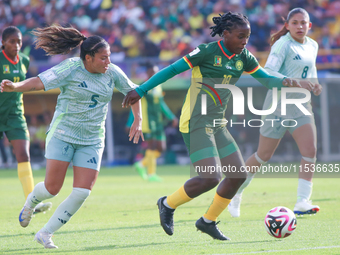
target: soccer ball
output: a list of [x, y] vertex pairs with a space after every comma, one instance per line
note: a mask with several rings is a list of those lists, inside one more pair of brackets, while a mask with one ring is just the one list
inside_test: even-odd
[[268, 234], [276, 238], [284, 238], [289, 236], [293, 233], [296, 228], [297, 221], [295, 215], [289, 208], [281, 206], [277, 206], [269, 211], [266, 216], [264, 221], [266, 230]]

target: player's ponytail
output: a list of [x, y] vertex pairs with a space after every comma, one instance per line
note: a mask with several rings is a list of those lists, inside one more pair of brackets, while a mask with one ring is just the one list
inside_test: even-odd
[[212, 29], [211, 33], [210, 33], [213, 38], [216, 34], [217, 34], [221, 36], [222, 38], [224, 30], [226, 30], [230, 32], [234, 29], [236, 25], [240, 25], [241, 26], [249, 23], [247, 16], [244, 15], [240, 13], [235, 13], [229, 12], [224, 14], [223, 15], [219, 14], [219, 17], [213, 17], [213, 23], [216, 25], [209, 28]]
[[289, 21], [295, 14], [300, 13], [301, 13], [307, 16], [309, 21], [309, 15], [307, 11], [305, 9], [301, 8], [294, 8], [289, 12], [286, 20], [283, 18], [282, 18], [285, 23], [281, 29], [277, 32], [271, 35], [269, 41], [270, 46], [272, 46], [276, 41], [280, 39], [280, 37], [288, 33], [290, 31], [286, 28], [285, 24], [289, 22]]
[[42, 48], [48, 55], [67, 54], [73, 49], [80, 45], [80, 58], [84, 61], [86, 55], [94, 56], [98, 51], [100, 49], [104, 47], [109, 47], [108, 43], [100, 36], [92, 36], [88, 37], [88, 38], [76, 29], [72, 27], [63, 27], [59, 25], [51, 25], [53, 26], [43, 28], [39, 28], [35, 29], [32, 33], [33, 35], [37, 36], [35, 48]]
[[35, 41], [35, 49], [41, 48], [49, 55], [67, 54], [73, 49], [81, 44], [84, 40], [88, 39], [76, 29], [72, 27], [63, 27], [59, 25], [53, 25], [49, 27], [37, 28], [31, 32], [34, 35], [38, 37]]

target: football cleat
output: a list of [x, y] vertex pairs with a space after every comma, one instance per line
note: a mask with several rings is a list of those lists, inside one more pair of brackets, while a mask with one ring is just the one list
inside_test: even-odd
[[163, 202], [166, 198], [166, 196], [163, 196], [165, 197], [161, 197], [157, 202], [158, 208], [159, 209], [160, 223], [164, 230], [168, 235], [173, 235], [174, 230], [174, 226], [173, 217], [175, 209], [171, 209], [167, 207], [163, 204]]
[[36, 241], [44, 246], [44, 248], [52, 249], [54, 248], [58, 248], [53, 242], [51, 238], [52, 238], [52, 234], [45, 232], [41, 230], [39, 230], [35, 236], [34, 241]]
[[230, 238], [226, 237], [219, 229], [216, 225], [220, 222], [217, 222], [213, 221], [210, 223], [206, 223], [203, 218], [202, 216], [201, 218], [197, 220], [195, 226], [196, 224], [197, 231], [200, 230], [200, 231], [209, 235], [214, 239], [223, 240], [230, 240]]
[[137, 172], [142, 178], [143, 180], [147, 180], [148, 178], [145, 167], [143, 166], [141, 162], [136, 162], [134, 165], [135, 168]]
[[35, 209], [25, 205], [24, 206], [21, 211], [19, 215], [19, 222], [22, 227], [27, 227], [29, 224], [33, 215]]
[[40, 202], [42, 203], [37, 204], [35, 208], [34, 214], [41, 213], [46, 213], [46, 211], [50, 210], [52, 207], [52, 203], [50, 202], [45, 202], [47, 203]]
[[310, 202], [312, 201], [302, 200], [298, 202], [297, 202], [294, 207], [294, 213], [298, 215], [311, 214], [315, 214], [320, 210], [319, 206], [310, 204], [312, 203]]
[[148, 176], [148, 181], [151, 182], [161, 182], [164, 180], [162, 178], [155, 174], [151, 175]]
[[232, 217], [240, 217], [240, 208], [242, 197], [242, 192], [240, 195], [236, 194], [232, 199], [228, 206], [229, 213], [230, 213]]

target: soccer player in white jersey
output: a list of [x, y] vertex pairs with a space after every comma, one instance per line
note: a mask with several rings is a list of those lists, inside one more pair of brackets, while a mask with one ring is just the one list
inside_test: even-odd
[[[46, 139], [46, 156], [47, 160], [45, 181], [38, 183], [28, 197], [24, 206], [19, 215], [19, 221], [22, 227], [27, 227], [37, 204], [46, 199], [52, 198], [58, 194], [63, 184], [67, 169], [72, 159], [74, 173], [73, 190], [69, 196], [61, 203], [47, 223], [35, 236], [35, 240], [46, 248], [57, 248], [51, 238], [53, 233], [63, 226], [78, 210], [89, 195], [99, 173], [104, 146], [105, 132], [105, 122], [108, 106], [113, 94], [113, 89], [117, 88], [123, 95], [137, 87], [131, 82], [119, 67], [110, 63], [110, 46], [103, 38], [96, 36], [86, 37], [74, 28], [64, 28], [57, 25], [49, 27], [36, 29], [33, 33], [37, 36], [36, 47], [44, 49], [48, 55], [65, 54], [74, 48], [80, 45], [80, 57], [70, 58], [33, 78], [16, 83], [4, 79], [1, 84], [1, 92], [21, 92], [33, 90], [49, 90], [55, 88], [60, 88], [61, 92], [58, 98], [56, 109]], [[140, 102], [132, 105], [134, 119], [128, 138], [136, 144], [141, 136], [144, 141], [141, 125], [142, 121]]]
[[[314, 118], [310, 101], [302, 105], [312, 114], [307, 116], [294, 105], [287, 105], [287, 115], [281, 115], [281, 101], [278, 96], [278, 102], [276, 111], [272, 114], [266, 116], [266, 119], [278, 119], [272, 127], [272, 121], [264, 121], [265, 124], [260, 128], [260, 136], [257, 152], [250, 156], [246, 162], [247, 169], [258, 169], [272, 157], [282, 138], [287, 130], [290, 132], [298, 146], [302, 157], [301, 162], [302, 169], [306, 170], [299, 173], [297, 196], [297, 201], [294, 208], [294, 212], [299, 215], [304, 214], [316, 214], [319, 210], [319, 206], [311, 204], [310, 199], [312, 191], [312, 183], [313, 173], [311, 170], [315, 166], [316, 158], [316, 128]], [[313, 93], [318, 96], [321, 92], [322, 88], [317, 79], [316, 60], [318, 49], [318, 43], [306, 36], [312, 25], [310, 21], [308, 13], [302, 8], [295, 8], [289, 12], [287, 19], [282, 29], [271, 36], [271, 51], [266, 63], [265, 68], [269, 73], [278, 77], [282, 77], [286, 76], [299, 79], [307, 79], [311, 84]], [[249, 172], [246, 180], [242, 185], [232, 200], [228, 207], [229, 211], [233, 217], [240, 217], [240, 207], [243, 189], [247, 187], [256, 173], [256, 171], [253, 172]], [[272, 102], [272, 90], [268, 90], [263, 109], [270, 109]], [[296, 121], [292, 126], [297, 123], [294, 127], [283, 127], [280, 122], [285, 119], [292, 119]], [[296, 98], [305, 97], [301, 93], [288, 93], [286, 98]]]

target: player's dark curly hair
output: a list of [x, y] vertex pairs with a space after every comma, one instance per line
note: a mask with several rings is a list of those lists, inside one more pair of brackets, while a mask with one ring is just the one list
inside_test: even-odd
[[221, 36], [222, 37], [224, 30], [226, 30], [230, 32], [237, 26], [242, 26], [246, 24], [250, 24], [248, 18], [244, 15], [240, 13], [235, 13], [230, 12], [223, 14], [224, 15], [219, 14], [219, 17], [213, 17], [213, 21], [215, 25], [209, 28], [212, 29], [211, 33], [210, 33], [213, 38], [216, 34], [217, 34]]
[[66, 54], [76, 47], [80, 45], [80, 58], [84, 61], [86, 55], [94, 56], [98, 51], [100, 49], [104, 47], [109, 47], [108, 43], [100, 36], [92, 36], [88, 37], [88, 38], [76, 29], [72, 27], [63, 27], [59, 25], [51, 25], [53, 26], [42, 28], [38, 28], [32, 31], [33, 36], [34, 35], [38, 37], [35, 41], [35, 48], [41, 48], [49, 55]]
[[[21, 31], [16, 27], [14, 26], [10, 26], [6, 28], [3, 31], [2, 36], [2, 40], [5, 41], [6, 41], [9, 36], [13, 34], [18, 33], [21, 35]], [[1, 47], [3, 49], [5, 48], [3, 44]]]

